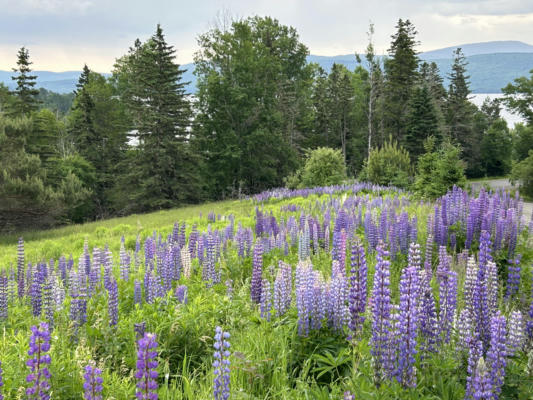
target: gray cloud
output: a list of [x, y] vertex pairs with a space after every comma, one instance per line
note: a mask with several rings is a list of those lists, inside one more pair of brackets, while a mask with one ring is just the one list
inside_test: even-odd
[[378, 52], [387, 51], [397, 18], [410, 18], [417, 28], [422, 50], [478, 41], [499, 40], [517, 40], [528, 41], [533, 35], [533, 1], [515, 0], [376, 0], [372, 2], [347, 0], [216, 0], [200, 1], [166, 0], [146, 1], [132, 0], [0, 0], [0, 69], [6, 69], [13, 64], [17, 48], [24, 44], [29, 47], [37, 69], [78, 69], [86, 62], [102, 71], [111, 69], [115, 58], [124, 54], [137, 37], [144, 39], [151, 35], [157, 23], [161, 23], [169, 41], [178, 49], [178, 62], [191, 62], [196, 46], [196, 36], [211, 27], [218, 12], [224, 9], [241, 18], [255, 14], [270, 15], [297, 29], [302, 40], [314, 54], [344, 54], [364, 50], [367, 41], [366, 34], [370, 20], [374, 21], [376, 30], [375, 42]]

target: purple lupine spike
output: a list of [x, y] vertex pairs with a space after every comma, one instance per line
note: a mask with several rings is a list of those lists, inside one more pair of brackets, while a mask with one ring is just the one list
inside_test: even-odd
[[526, 331], [527, 337], [531, 340], [533, 340], [533, 283], [531, 286], [531, 301], [528, 313], [529, 317], [529, 319], [527, 322], [526, 327]]
[[188, 300], [188, 289], [186, 285], [181, 285], [177, 287], [176, 288], [175, 293], [175, 297], [178, 302], [179, 303], [183, 304], [187, 304]]
[[251, 297], [252, 301], [259, 304], [261, 300], [262, 271], [263, 263], [263, 247], [261, 241], [257, 240], [255, 245], [253, 253], [253, 266], [251, 284]]
[[432, 261], [433, 241], [433, 236], [430, 234], [428, 234], [425, 251], [424, 265], [424, 269], [429, 273], [432, 273]]
[[437, 278], [439, 285], [439, 339], [447, 343], [449, 342], [456, 307], [457, 293], [457, 273], [450, 270], [450, 258], [447, 253], [445, 246], [440, 246], [439, 251], [439, 264], [437, 268]]
[[228, 339], [230, 338], [230, 334], [222, 329], [219, 325], [215, 328], [214, 345], [214, 359], [213, 363], [214, 371], [214, 383], [213, 392], [215, 400], [227, 400], [230, 396], [230, 362], [229, 358], [231, 354], [229, 350], [230, 346]]
[[117, 281], [113, 278], [111, 278], [108, 287], [108, 303], [109, 325], [112, 326], [116, 326], [118, 322], [118, 286]]
[[490, 346], [487, 352], [487, 361], [490, 368], [490, 379], [494, 398], [498, 398], [504, 381], [505, 373], [507, 350], [506, 340], [507, 334], [505, 316], [504, 318], [498, 310], [491, 320], [491, 331]]
[[145, 332], [143, 337], [138, 342], [137, 359], [135, 377], [137, 380], [137, 385], [136, 398], [140, 400], [158, 400], [157, 390], [158, 386], [157, 382], [158, 374], [157, 369], [158, 365], [156, 349], [158, 345], [156, 339], [156, 334]]
[[418, 322], [419, 318], [418, 313], [419, 308], [418, 301], [420, 289], [419, 278], [419, 269], [415, 266], [409, 265], [402, 274], [400, 281], [400, 294], [399, 317], [398, 331], [399, 337], [399, 350], [398, 369], [397, 376], [400, 383], [406, 387], [412, 387], [416, 386], [416, 376], [414, 370], [414, 365], [416, 352]]
[[43, 285], [45, 277], [43, 269], [43, 264], [38, 264], [37, 269], [33, 277], [33, 281], [31, 285], [31, 293], [30, 291], [31, 300], [33, 315], [37, 317], [41, 316], [42, 308], [42, 295]]
[[477, 368], [479, 361], [482, 357], [483, 352], [482, 349], [482, 343], [480, 340], [471, 337], [469, 340], [469, 352], [467, 370], [468, 375], [466, 381], [465, 400], [473, 399], [474, 394], [477, 389], [475, 382], [477, 372]]
[[134, 282], [134, 304], [139, 304], [139, 306], [142, 302], [142, 293], [141, 282], [136, 279]]
[[272, 304], [272, 296], [270, 287], [270, 283], [267, 279], [263, 279], [262, 284], [261, 298], [260, 305], [260, 309], [261, 317], [267, 319], [265, 320], [270, 321]]
[[24, 242], [21, 236], [18, 241], [17, 252], [17, 275], [18, 295], [19, 299], [23, 297], [25, 292], [25, 284], [24, 280], [25, 266]]
[[486, 400], [494, 398], [492, 385], [490, 377], [489, 371], [485, 363], [483, 358], [481, 357], [478, 362], [476, 367], [475, 374], [473, 381], [473, 396], [472, 396], [474, 400]]
[[465, 308], [460, 312], [456, 322], [456, 327], [458, 339], [457, 344], [458, 349], [466, 352], [469, 348], [470, 342], [473, 334], [472, 323], [472, 317], [468, 309]]
[[28, 354], [30, 357], [26, 363], [31, 372], [27, 376], [26, 381], [33, 385], [25, 390], [28, 399], [43, 400], [48, 400], [50, 397], [50, 373], [48, 367], [51, 362], [51, 357], [47, 353], [50, 349], [50, 334], [47, 323], [41, 322], [39, 326], [31, 326], [32, 334], [30, 338]]
[[307, 336], [309, 332], [309, 326], [313, 305], [313, 297], [314, 277], [312, 267], [307, 262], [301, 262], [296, 266], [295, 291], [296, 305], [298, 313], [298, 334], [301, 336]]
[[354, 395], [349, 391], [345, 391], [343, 395], [343, 400], [355, 400], [355, 395]]
[[101, 376], [102, 370], [94, 366], [94, 360], [84, 367], [85, 372], [83, 376], [84, 380], [83, 389], [84, 387], [84, 400], [102, 400], [103, 380]]
[[413, 267], [417, 270], [420, 270], [421, 266], [421, 259], [420, 244], [416, 243], [413, 242], [409, 244], [408, 259], [408, 265]]
[[508, 329], [507, 336], [507, 356], [512, 357], [516, 352], [521, 350], [525, 340], [525, 329], [524, 325], [523, 316], [519, 310], [515, 310], [510, 313], [509, 319]]
[[495, 262], [491, 261], [487, 262], [486, 275], [486, 282], [487, 304], [488, 308], [491, 315], [496, 311], [498, 302], [499, 282], [498, 277], [497, 266]]
[[367, 294], [367, 268], [365, 250], [361, 242], [358, 240], [351, 245], [351, 269], [349, 299], [349, 309], [351, 317], [349, 326], [354, 336], [359, 331], [360, 331], [364, 322], [364, 315], [366, 306]]
[[290, 307], [291, 302], [292, 282], [292, 271], [291, 266], [279, 260], [279, 267], [274, 284], [274, 293], [273, 298], [274, 308], [278, 316], [284, 315]]
[[436, 351], [436, 347], [438, 331], [436, 307], [433, 292], [430, 284], [431, 278], [431, 272], [424, 270], [419, 273], [421, 274], [420, 281], [420, 310], [419, 314], [420, 332], [422, 340], [421, 345], [422, 352], [432, 352]]
[[49, 330], [52, 331], [54, 326], [54, 320], [55, 302], [53, 296], [54, 295], [53, 290], [53, 285], [52, 276], [45, 278], [43, 286], [43, 294], [42, 299], [43, 297], [44, 313], [46, 318], [49, 326]]
[[9, 282], [8, 281], [8, 277], [3, 270], [0, 274], [0, 320], [7, 320], [8, 316], [8, 303], [9, 295], [8, 286]]
[[508, 275], [507, 280], [506, 297], [510, 298], [515, 295], [518, 291], [520, 283], [520, 278], [521, 266], [520, 268], [521, 255], [517, 255], [515, 258], [508, 261], [509, 265], [508, 266]]
[[389, 254], [385, 249], [382, 241], [377, 248], [376, 263], [372, 296], [372, 308], [373, 322], [372, 324], [371, 353], [375, 361], [376, 371], [376, 375], [379, 381], [384, 375], [387, 376], [392, 372], [393, 367], [388, 360], [387, 354], [389, 350], [390, 332], [392, 328], [390, 319], [391, 307], [390, 282], [390, 273], [389, 269], [390, 263], [386, 258]]
[[120, 251], [119, 255], [120, 261], [120, 275], [122, 280], [127, 281], [129, 280], [129, 277], [131, 265], [131, 260], [129, 255], [126, 251], [124, 241], [121, 241]]

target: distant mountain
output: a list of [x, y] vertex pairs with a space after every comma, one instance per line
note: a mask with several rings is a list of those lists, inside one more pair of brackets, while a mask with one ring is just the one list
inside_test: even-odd
[[453, 58], [453, 53], [459, 46], [466, 57], [484, 54], [507, 53], [533, 53], [533, 45], [518, 41], [492, 41], [490, 42], [485, 42], [459, 45], [431, 51], [425, 52], [419, 55], [421, 59], [427, 60], [444, 59], [449, 59]]
[[[436, 62], [439, 68], [447, 86], [448, 82], [446, 76], [450, 72], [453, 61], [453, 52], [457, 47], [461, 47], [468, 61], [468, 74], [470, 75], [471, 89], [473, 93], [500, 93], [501, 89], [516, 78], [522, 76], [529, 76], [529, 71], [533, 69], [533, 46], [519, 41], [495, 41], [489, 42], [466, 44], [425, 52], [418, 55], [423, 61]], [[46, 71], [33, 71], [38, 76], [37, 86], [60, 93], [65, 93], [73, 91], [80, 75], [81, 71], [52, 72]], [[322, 56], [312, 55], [308, 56], [308, 62], [313, 62], [318, 64], [328, 72], [334, 63], [344, 64], [349, 70], [354, 70], [358, 65], [353, 54], [333, 56]], [[193, 73], [194, 64], [190, 63], [181, 66], [187, 70], [183, 77], [185, 81], [191, 83], [186, 87], [189, 93], [195, 93], [196, 78]], [[14, 83], [11, 79], [12, 71], [0, 71], [0, 80], [10, 88], [14, 88]]]

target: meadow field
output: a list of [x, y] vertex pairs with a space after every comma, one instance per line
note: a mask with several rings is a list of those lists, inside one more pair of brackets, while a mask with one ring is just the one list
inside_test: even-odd
[[298, 190], [278, 189], [240, 200], [218, 202], [53, 229], [0, 236], [0, 399], [145, 399], [472, 399], [476, 398], [531, 399], [533, 391], [533, 305], [532, 300], [533, 222], [522, 214], [523, 201], [502, 191], [470, 195], [457, 187], [433, 203], [420, 201], [398, 188], [359, 184]]

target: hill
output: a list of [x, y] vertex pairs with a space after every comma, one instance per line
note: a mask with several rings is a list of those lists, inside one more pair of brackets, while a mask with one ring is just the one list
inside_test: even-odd
[[[447, 86], [446, 76], [450, 71], [453, 60], [453, 51], [460, 46], [467, 57], [472, 93], [500, 93], [501, 89], [516, 78], [529, 75], [529, 71], [533, 69], [533, 46], [519, 41], [496, 41], [489, 42], [466, 44], [420, 53], [420, 59], [428, 62], [435, 61], [439, 68]], [[38, 78], [38, 86], [59, 93], [66, 93], [74, 90], [80, 71], [53, 72], [47, 71], [34, 71]], [[352, 53], [347, 55], [327, 56], [312, 55], [308, 56], [308, 62], [313, 62], [318, 64], [328, 72], [334, 63], [344, 64], [348, 69], [353, 70], [358, 66], [356, 59]], [[189, 93], [195, 93], [196, 78], [193, 73], [194, 63], [189, 63], [182, 66], [188, 71], [183, 76], [185, 81], [190, 82], [187, 88]], [[0, 81], [12, 88], [14, 83], [11, 79], [12, 71], [0, 71]]]

